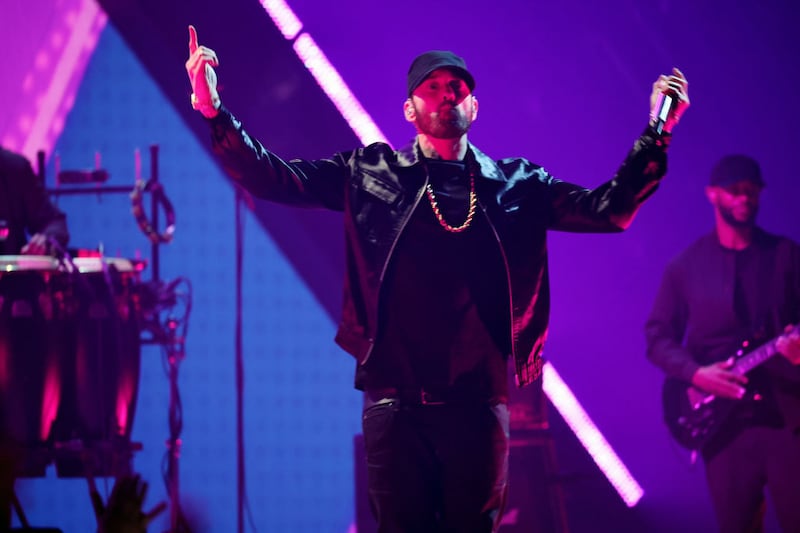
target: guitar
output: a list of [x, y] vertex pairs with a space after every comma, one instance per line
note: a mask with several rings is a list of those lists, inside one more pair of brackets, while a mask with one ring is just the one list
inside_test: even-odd
[[[662, 389], [662, 402], [664, 419], [673, 438], [683, 447], [693, 451], [698, 451], [714, 436], [738, 401], [717, 397], [676, 378], [667, 378]], [[746, 353], [747, 343], [734, 356], [734, 364], [729, 371], [743, 375], [777, 354], [777, 340], [783, 336], [800, 331], [800, 325], [795, 325], [791, 332], [782, 334], [753, 350]]]

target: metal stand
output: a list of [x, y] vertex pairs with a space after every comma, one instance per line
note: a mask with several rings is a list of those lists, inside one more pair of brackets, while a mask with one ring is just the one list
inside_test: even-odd
[[243, 229], [243, 213], [244, 193], [237, 187], [235, 194], [235, 254], [236, 258], [235, 267], [236, 306], [235, 347], [236, 394], [237, 416], [237, 533], [244, 533], [244, 522], [246, 495], [244, 436], [244, 398], [244, 376], [243, 343], [242, 335], [243, 329], [242, 297], [243, 249], [244, 240]]
[[[182, 410], [178, 384], [179, 366], [185, 355], [185, 336], [191, 305], [191, 286], [186, 278], [178, 278], [167, 284], [160, 281], [160, 246], [171, 240], [174, 222], [174, 212], [159, 182], [158, 161], [159, 145], [150, 145], [150, 178], [144, 183], [140, 177], [140, 164], [137, 150], [136, 159], [136, 174], [137, 186], [133, 188], [121, 186], [67, 187], [58, 186], [47, 191], [51, 196], [78, 195], [127, 194], [133, 196], [137, 194], [150, 193], [150, 213], [148, 218], [143, 212], [134, 210], [140, 227], [151, 242], [151, 281], [139, 287], [143, 311], [141, 333], [148, 332], [150, 336], [142, 336], [141, 344], [158, 344], [165, 350], [170, 391], [168, 413], [169, 437], [166, 442], [164, 481], [170, 502], [170, 533], [187, 531], [186, 524], [181, 512], [179, 489], [179, 461], [181, 448]], [[168, 315], [162, 319], [162, 315], [172, 311], [181, 299], [176, 292], [176, 288], [183, 281], [188, 287], [188, 296], [184, 297], [185, 314], [180, 318]], [[168, 228], [165, 234], [158, 234], [156, 229], [159, 225], [159, 207], [165, 207]], [[44, 182], [44, 153], [40, 151], [38, 157], [40, 179]], [[108, 173], [98, 168], [87, 175], [97, 175], [107, 179]]]
[[179, 485], [179, 462], [181, 443], [180, 436], [182, 429], [182, 412], [178, 384], [178, 372], [180, 361], [185, 357], [184, 344], [184, 339], [177, 335], [177, 324], [171, 320], [167, 325], [172, 342], [167, 348], [167, 356], [169, 371], [169, 428], [170, 434], [166, 444], [168, 453], [166, 479], [169, 498], [172, 503], [170, 507], [170, 532], [178, 532], [181, 525], [182, 517], [180, 508]]
[[[155, 298], [161, 303], [155, 307], [161, 310], [153, 314], [147, 327], [152, 335], [151, 342], [162, 346], [165, 351], [169, 385], [169, 396], [168, 417], [169, 437], [165, 443], [167, 447], [164, 470], [164, 481], [170, 502], [170, 533], [188, 532], [188, 528], [181, 510], [179, 487], [179, 464], [182, 442], [180, 437], [183, 425], [182, 416], [182, 404], [179, 391], [179, 367], [185, 356], [186, 325], [191, 308], [191, 297], [185, 303], [186, 308], [183, 317], [168, 316], [161, 320], [159, 314], [167, 309], [174, 308], [180, 298], [175, 289], [180, 282], [189, 283], [185, 278], [179, 278], [166, 285], [157, 285], [161, 291]], [[187, 293], [191, 295], [191, 288]]]

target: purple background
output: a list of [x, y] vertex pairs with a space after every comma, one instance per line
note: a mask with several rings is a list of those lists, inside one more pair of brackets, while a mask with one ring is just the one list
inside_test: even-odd
[[[709, 531], [714, 527], [701, 469], [689, 467], [660, 422], [660, 373], [645, 360], [642, 328], [665, 263], [682, 248], [711, 227], [712, 217], [702, 191], [712, 164], [725, 153], [746, 152], [760, 161], [767, 182], [760, 219], [764, 228], [800, 239], [792, 147], [800, 117], [795, 93], [800, 79], [795, 34], [800, 18], [792, 2], [633, 1], [537, 3], [529, 2], [390, 2], [294, 0], [290, 5], [394, 146], [403, 145], [414, 133], [401, 115], [407, 65], [416, 54], [431, 48], [448, 48], [463, 56], [476, 78], [480, 112], [470, 139], [492, 157], [525, 156], [565, 180], [593, 187], [611, 176], [647, 120], [649, 88], [657, 76], [678, 65], [689, 79], [692, 105], [678, 127], [670, 153], [668, 176], [627, 233], [609, 236], [550, 234], [553, 313], [546, 353], [644, 489], [645, 498], [636, 510], [651, 530]], [[233, 378], [233, 197], [231, 185], [210, 156], [204, 122], [188, 108], [188, 83], [185, 79], [186, 23], [197, 24], [201, 42], [218, 50], [224, 102], [282, 156], [324, 157], [358, 143], [255, 0], [220, 3], [102, 2], [110, 16], [56, 147], [65, 168], [89, 167], [98, 149], [116, 184], [133, 182], [133, 149], [141, 148], [147, 170], [147, 145], [161, 146], [161, 177], [179, 216], [175, 242], [163, 250], [162, 278], [188, 276], [195, 285], [195, 307], [181, 381], [185, 414], [182, 492], [199, 531], [232, 531], [236, 514], [235, 384]], [[346, 531], [353, 518], [352, 435], [358, 431], [359, 395], [351, 390], [353, 362], [331, 343], [340, 300], [341, 240], [337, 215], [296, 211], [257, 202], [247, 219], [245, 241], [245, 413], [248, 490], [253, 522], [259, 531]], [[64, 199], [75, 246], [92, 247], [102, 240], [109, 252], [129, 256], [148, 248], [129, 214], [128, 198]], [[134, 437], [146, 445], [134, 464], [151, 481], [150, 503], [165, 496], [159, 473], [166, 427], [167, 389], [157, 349], [143, 349], [143, 374]], [[89, 530], [92, 520], [84, 485], [75, 480], [22, 480], [18, 493], [35, 525], [59, 525], [65, 532]], [[12, 51], [3, 67], [12, 83], [28, 69], [33, 52], [68, 0], [48, 11], [48, 2], [15, 2], [1, 20], [0, 45]], [[32, 101], [6, 81], [0, 139]], [[596, 531], [621, 531], [620, 526], [598, 519]]]

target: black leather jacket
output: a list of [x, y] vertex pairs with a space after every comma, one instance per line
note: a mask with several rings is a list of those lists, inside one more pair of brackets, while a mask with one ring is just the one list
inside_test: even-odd
[[[211, 121], [213, 146], [227, 172], [255, 197], [302, 207], [322, 207], [344, 212], [347, 265], [342, 318], [335, 341], [362, 364], [368, 359], [378, 333], [377, 328], [382, 283], [398, 239], [423, 193], [428, 177], [418, 158], [417, 143], [398, 151], [380, 142], [326, 159], [285, 161], [268, 151], [242, 128], [241, 123], [224, 108]], [[510, 334], [518, 386], [523, 386], [541, 374], [541, 354], [548, 328], [550, 301], [547, 264], [546, 229], [580, 232], [613, 232], [625, 229], [644, 200], [655, 190], [666, 171], [667, 137], [661, 137], [648, 129], [637, 141], [613, 179], [592, 190], [555, 179], [541, 167], [519, 158], [494, 161], [470, 144], [467, 157], [469, 173], [475, 177], [480, 209], [495, 233], [506, 267], [510, 304]]]

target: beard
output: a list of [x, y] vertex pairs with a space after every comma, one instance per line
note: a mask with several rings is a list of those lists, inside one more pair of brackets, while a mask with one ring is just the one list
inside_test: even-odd
[[437, 111], [429, 113], [421, 112], [415, 108], [417, 116], [416, 125], [420, 132], [432, 138], [445, 139], [456, 139], [461, 137], [469, 131], [472, 122], [471, 119], [464, 114], [461, 109], [455, 106], [445, 104], [439, 107]]
[[750, 209], [749, 213], [744, 216], [738, 216], [735, 214], [733, 209], [717, 205], [721, 218], [732, 227], [737, 228], [751, 228], [755, 226], [755, 222], [759, 207], [755, 206]]

